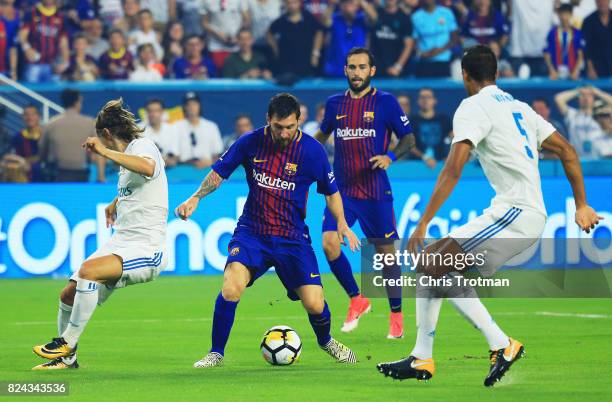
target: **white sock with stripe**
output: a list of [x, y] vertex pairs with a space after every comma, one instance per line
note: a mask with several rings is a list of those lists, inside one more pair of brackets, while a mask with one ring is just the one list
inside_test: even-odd
[[[68, 305], [64, 303], [60, 300], [59, 304], [57, 320], [58, 331], [58, 335], [61, 336], [68, 326], [68, 325], [72, 311], [72, 306]], [[63, 362], [69, 365], [73, 363], [76, 359], [76, 353], [70, 356], [62, 358]]]
[[482, 303], [479, 298], [449, 298], [449, 300], [461, 314], [465, 316], [473, 325], [483, 333], [489, 345], [490, 350], [496, 350], [504, 348], [509, 345], [509, 338], [495, 322], [486, 308]]
[[74, 348], [86, 325], [93, 313], [97, 305], [98, 299], [98, 287], [101, 285], [96, 282], [80, 278], [77, 281], [76, 294], [69, 322], [67, 327], [61, 335], [70, 347]]
[[432, 358], [434, 338], [440, 310], [443, 299], [441, 298], [430, 298], [416, 297], [416, 310], [417, 332], [416, 342], [411, 354], [419, 359], [427, 359]]

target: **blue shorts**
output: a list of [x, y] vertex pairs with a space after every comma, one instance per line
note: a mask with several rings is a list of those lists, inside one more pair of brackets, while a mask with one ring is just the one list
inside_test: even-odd
[[256, 235], [243, 228], [236, 228], [228, 247], [229, 253], [226, 266], [233, 262], [239, 262], [248, 268], [251, 273], [251, 280], [247, 286], [249, 287], [260, 277], [267, 272], [270, 267], [274, 266], [276, 273], [286, 289], [288, 298], [295, 301], [300, 299], [294, 290], [304, 285], [315, 285], [322, 286], [318, 265], [312, 246], [309, 242], [282, 237]]
[[[356, 220], [358, 220], [361, 228], [367, 239], [376, 239], [378, 242], [388, 240], [390, 242], [399, 239], [396, 228], [396, 223], [393, 205], [393, 201], [364, 200], [342, 196], [345, 218], [349, 227], [353, 226]], [[324, 212], [324, 218], [322, 228], [322, 232], [333, 231], [337, 231], [337, 222], [327, 207]]]

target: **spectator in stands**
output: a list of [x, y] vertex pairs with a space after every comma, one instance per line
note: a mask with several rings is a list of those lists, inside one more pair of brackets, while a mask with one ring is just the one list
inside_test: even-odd
[[201, 103], [199, 98], [195, 92], [189, 92], [184, 96], [183, 109], [185, 118], [175, 123], [175, 128], [179, 141], [179, 148], [180, 162], [190, 164], [199, 169], [208, 167], [216, 161], [224, 149], [222, 138], [217, 124], [201, 117]]
[[107, 40], [102, 37], [103, 31], [103, 25], [102, 20], [98, 18], [93, 18], [90, 22], [85, 30], [87, 37], [89, 45], [87, 49], [87, 54], [94, 58], [94, 60], [99, 60], [102, 55], [109, 49], [109, 44]]
[[376, 8], [366, 0], [330, 0], [323, 16], [323, 25], [329, 30], [325, 57], [323, 69], [325, 75], [331, 77], [343, 77], [346, 55], [351, 48], [356, 47], [366, 47], [368, 38], [369, 26], [374, 24], [378, 18]]
[[378, 17], [371, 33], [371, 48], [375, 56], [378, 75], [394, 77], [402, 75], [411, 53], [414, 45], [412, 37], [413, 31], [411, 18], [400, 9], [398, 5], [399, 0], [386, 0], [383, 7], [377, 8]]
[[145, 130], [143, 135], [154, 141], [163, 157], [167, 167], [175, 166], [179, 160], [179, 141], [176, 132], [172, 126], [164, 121], [164, 102], [159, 98], [154, 98], [147, 101], [145, 107], [147, 119], [147, 123], [144, 127]]
[[166, 27], [162, 40], [162, 46], [164, 54], [163, 65], [171, 67], [176, 59], [183, 56], [183, 40], [185, 36], [185, 32], [182, 23], [178, 21], [171, 21]]
[[583, 64], [584, 58], [582, 32], [571, 25], [572, 11], [572, 5], [565, 3], [558, 7], [557, 11], [560, 23], [559, 25], [552, 28], [547, 37], [547, 44], [544, 50], [544, 58], [548, 68], [549, 74], [549, 78], [553, 80], [570, 78], [574, 80], [579, 79]]
[[472, 7], [467, 14], [465, 22], [462, 25], [462, 37], [464, 46], [469, 47], [478, 44], [483, 44], [487, 45], [493, 42], [504, 48], [508, 42], [510, 29], [509, 24], [500, 11], [494, 9], [491, 0], [474, 0]]
[[497, 65], [498, 75], [501, 78], [510, 78], [515, 77], [515, 73], [512, 64], [507, 60], [503, 57], [502, 51], [498, 42], [493, 41], [489, 43], [489, 46], [496, 57], [497, 61]]
[[123, 15], [121, 18], [114, 20], [113, 27], [121, 30], [125, 33], [128, 34], [138, 29], [138, 14], [141, 9], [140, 0], [122, 0], [122, 5]]
[[201, 19], [201, 9], [202, 7], [201, 0], [177, 0], [177, 15], [186, 35], [196, 35], [200, 36], [204, 34]]
[[410, 98], [407, 94], [403, 93], [400, 93], [396, 98], [402, 110], [406, 116], [411, 116], [411, 102]]
[[451, 120], [447, 115], [436, 112], [437, 100], [433, 90], [429, 88], [424, 88], [419, 91], [418, 102], [419, 111], [417, 115], [413, 116], [410, 120], [415, 133], [416, 145], [412, 152], [413, 156], [419, 158], [425, 162], [428, 167], [433, 168], [436, 166], [437, 162], [445, 159], [449, 153], [452, 137], [452, 124]]
[[28, 173], [30, 181], [40, 181], [40, 156], [39, 147], [42, 135], [42, 128], [40, 124], [40, 114], [36, 106], [32, 105], [28, 105], [24, 107], [22, 116], [24, 125], [24, 129], [18, 132], [13, 136], [12, 147], [15, 154], [23, 158], [26, 163], [26, 169]]
[[128, 40], [129, 48], [133, 56], [137, 55], [137, 47], [146, 43], [151, 44], [154, 48], [156, 59], [161, 61], [163, 58], [164, 52], [159, 42], [157, 33], [153, 28], [153, 13], [148, 9], [141, 9], [138, 13], [138, 28], [130, 33]]
[[251, 119], [249, 115], [245, 114], [239, 114], [235, 119], [234, 132], [228, 136], [224, 137], [224, 148], [227, 149], [243, 135], [249, 132], [253, 131], [253, 124]]
[[0, 5], [0, 72], [16, 80], [18, 75], [17, 67], [18, 65], [18, 56], [16, 47], [20, 21], [18, 10], [14, 6], [14, 0], [4, 0]]
[[285, 0], [285, 13], [279, 18], [273, 22], [267, 35], [268, 42], [273, 51], [275, 58], [274, 67], [274, 74], [278, 77], [289, 77], [295, 79], [311, 76], [315, 73], [315, 69], [319, 64], [323, 42], [323, 36], [322, 27], [316, 19], [308, 12], [302, 10], [302, 0]]
[[324, 116], [325, 104], [323, 103], [318, 103], [316, 106], [316, 114], [314, 120], [308, 121], [303, 124], [302, 131], [310, 135], [314, 135], [319, 128]]
[[546, 37], [552, 26], [554, 21], [554, 6], [552, 1], [523, 1], [513, 1], [511, 9], [512, 15], [512, 27], [510, 35], [510, 56], [514, 59], [515, 69], [520, 65], [518, 72], [521, 78], [528, 78], [529, 75], [536, 76], [546, 76], [547, 72], [546, 65], [542, 56], [542, 49], [545, 47]]
[[[105, 0], [98, 2], [98, 15], [102, 21], [105, 28], [109, 28], [113, 27], [123, 18], [124, 14], [124, 10], [122, 4], [123, 0]], [[118, 28], [122, 28], [121, 26]]]
[[277, 20], [281, 14], [282, 0], [245, 0], [247, 1], [249, 13], [251, 17], [251, 29], [253, 36], [254, 44], [254, 48], [265, 54], [268, 44], [267, 45], [266, 35], [273, 21]]
[[153, 45], [149, 43], [145, 43], [138, 46], [138, 60], [135, 69], [129, 74], [129, 80], [135, 82], [159, 82], [163, 80], [163, 65], [156, 62], [156, 57]]
[[77, 33], [73, 40], [73, 53], [70, 58], [69, 66], [64, 73], [65, 78], [71, 81], [84, 81], [88, 82], [95, 81], [99, 76], [99, 70], [95, 61], [91, 56], [87, 54], [88, 43], [87, 38], [84, 33]]
[[241, 28], [250, 28], [251, 24], [248, 10], [248, 6], [245, 0], [203, 0], [203, 27], [207, 35], [211, 57], [216, 68], [221, 70], [226, 58], [232, 53], [238, 50], [236, 43], [237, 41], [237, 35]]
[[[72, 89], [65, 89], [60, 95], [65, 112], [51, 120], [46, 126], [43, 131], [41, 147], [41, 160], [56, 167], [56, 182], [83, 182], [88, 181], [89, 173], [87, 162], [87, 155], [81, 146], [88, 137], [96, 136], [94, 119], [80, 114], [83, 99], [79, 91]], [[104, 169], [98, 169], [98, 179], [104, 182]]]
[[[548, 122], [556, 128], [558, 132], [565, 136], [567, 135], [566, 129], [564, 124], [551, 117], [551, 112], [550, 108], [549, 103], [545, 98], [537, 98], [532, 101], [531, 106], [536, 112]], [[552, 152], [546, 150], [542, 148], [539, 153], [540, 159], [558, 159], [558, 157]]]
[[109, 34], [109, 40], [110, 46], [109, 50], [102, 55], [98, 63], [101, 70], [101, 74], [104, 79], [115, 80], [123, 80], [128, 78], [130, 73], [134, 69], [133, 62], [133, 56], [127, 49], [125, 45], [125, 37], [122, 31], [118, 29], [112, 29]]
[[601, 127], [602, 135], [601, 137], [595, 139], [594, 146], [597, 157], [602, 158], [612, 158], [612, 106], [604, 104], [604, 102], [598, 101], [594, 108], [594, 118]]
[[168, 21], [175, 20], [177, 16], [176, 0], [140, 0], [141, 8], [151, 10], [154, 22], [161, 26], [167, 25]]
[[225, 61], [223, 68], [223, 77], [230, 78], [253, 79], [271, 79], [272, 75], [267, 66], [267, 62], [264, 56], [257, 51], [253, 50], [253, 36], [249, 30], [243, 28], [238, 34], [238, 44], [239, 50], [228, 57]]
[[211, 59], [203, 55], [204, 49], [204, 42], [200, 36], [192, 35], [185, 38], [183, 47], [184, 57], [180, 57], [176, 59], [173, 65], [173, 72], [174, 78], [181, 79], [189, 79], [204, 80], [215, 76], [216, 72], [216, 68]]
[[422, 0], [423, 7], [412, 14], [413, 34], [416, 43], [419, 59], [416, 69], [416, 73], [417, 77], [446, 77], [450, 76], [450, 63], [452, 56], [451, 50], [458, 42], [458, 28], [456, 20], [451, 10], [445, 7], [437, 5], [435, 0]]
[[55, 0], [43, 0], [26, 13], [23, 24], [19, 32], [19, 41], [27, 62], [24, 78], [28, 83], [55, 81], [68, 65], [69, 55], [68, 38], [65, 29], [63, 16], [59, 11]]
[[[593, 146], [593, 140], [601, 136], [601, 129], [593, 117], [593, 109], [596, 98], [598, 98], [607, 104], [612, 106], [612, 96], [595, 87], [589, 86], [585, 86], [580, 88], [561, 92], [555, 96], [555, 102], [561, 114], [564, 118], [568, 136], [571, 143], [573, 145], [580, 157], [588, 158], [592, 158], [596, 156], [596, 152]], [[578, 96], [579, 109], [570, 106], [568, 103]]]
[[5, 118], [6, 114], [6, 107], [0, 103], [0, 159], [2, 158], [7, 154], [11, 153], [13, 147], [11, 135], [7, 129], [4, 123]]
[[582, 28], [583, 33], [586, 44], [587, 73], [590, 79], [604, 78], [612, 76], [612, 13], [609, 0], [596, 0], [597, 11], [594, 12], [585, 19]]

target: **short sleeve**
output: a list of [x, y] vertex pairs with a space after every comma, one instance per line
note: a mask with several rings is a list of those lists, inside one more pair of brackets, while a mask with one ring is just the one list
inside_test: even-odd
[[475, 147], [488, 135], [491, 129], [491, 123], [487, 115], [477, 103], [463, 101], [455, 113], [453, 120], [453, 131], [454, 135], [452, 144], [466, 140], [469, 140], [473, 145]]
[[153, 160], [155, 164], [153, 176], [140, 175], [147, 179], [152, 180], [158, 177], [163, 167], [163, 164], [160, 153], [157, 147], [154, 142], [146, 138], [142, 138], [135, 141], [132, 146], [130, 152], [133, 156], [134, 155], [147, 158]]
[[317, 157], [316, 159], [317, 163], [315, 167], [315, 171], [317, 186], [317, 192], [324, 195], [331, 195], [337, 192], [338, 189], [335, 177], [328, 160], [324, 149], [322, 145], [317, 142], [313, 144], [317, 150]]
[[385, 109], [387, 114], [387, 120], [386, 124], [396, 135], [400, 139], [409, 134], [413, 133], [413, 130], [409, 120], [408, 116], [406, 116], [398, 102], [394, 97], [388, 95]]
[[536, 130], [536, 136], [538, 149], [540, 149], [543, 142], [557, 130], [551, 123], [547, 121], [541, 116], [532, 110], [532, 116], [534, 117]]
[[335, 119], [335, 110], [332, 103], [331, 98], [326, 101], [324, 116], [320, 126], [320, 130], [325, 134], [329, 134], [332, 130]]
[[447, 9], [447, 23], [449, 32], [452, 32], [457, 30], [458, 28], [457, 22], [454, 15], [450, 9]]
[[248, 147], [248, 140], [254, 134], [248, 134], [242, 136], [228, 148], [212, 166], [212, 169], [224, 179], [229, 178], [236, 168], [244, 161]]

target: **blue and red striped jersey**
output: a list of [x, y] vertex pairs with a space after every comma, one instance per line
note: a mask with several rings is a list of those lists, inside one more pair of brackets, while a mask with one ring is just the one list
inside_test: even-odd
[[305, 220], [309, 186], [316, 181], [319, 194], [330, 195], [336, 193], [338, 189], [324, 149], [314, 138], [299, 131], [293, 141], [283, 149], [272, 140], [269, 125], [242, 136], [213, 164], [212, 169], [223, 178], [228, 178], [240, 164], [244, 167], [249, 188], [249, 194], [237, 226], [245, 227], [255, 234], [279, 236], [295, 239], [310, 241], [309, 232]]
[[344, 93], [331, 96], [327, 101], [325, 109], [325, 115], [320, 127], [323, 132], [334, 136], [334, 171], [336, 175], [341, 195], [359, 199], [378, 200], [392, 200], [392, 194], [388, 176], [383, 169], [372, 170], [372, 163], [368, 160], [374, 156], [387, 153], [390, 140], [393, 132], [400, 138], [413, 132], [409, 121], [394, 96], [388, 93], [373, 88], [364, 96], [357, 99], [352, 98], [348, 90]]
[[67, 35], [65, 30], [64, 17], [55, 7], [51, 8], [45, 8], [40, 3], [35, 6], [25, 15], [24, 24], [29, 29], [28, 41], [32, 47], [40, 54], [40, 59], [38, 63], [47, 64], [55, 63], [59, 53], [59, 48], [60, 38]]

